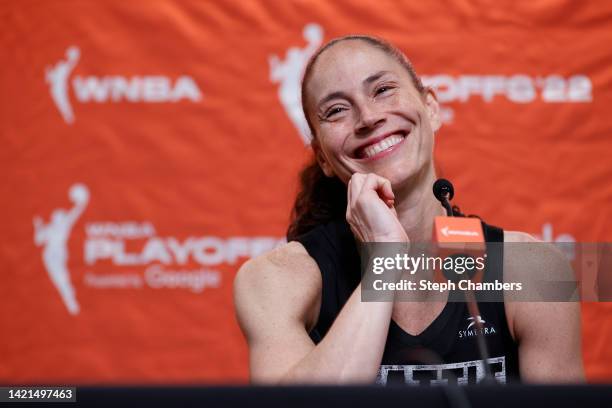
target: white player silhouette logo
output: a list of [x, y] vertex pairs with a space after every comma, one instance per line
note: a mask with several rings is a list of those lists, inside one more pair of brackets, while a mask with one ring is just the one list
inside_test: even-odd
[[73, 208], [69, 210], [57, 209], [52, 212], [49, 223], [44, 224], [40, 216], [34, 216], [34, 239], [37, 246], [44, 246], [42, 256], [44, 265], [51, 280], [57, 289], [70, 314], [75, 315], [79, 313], [80, 308], [76, 298], [75, 290], [71, 283], [69, 272], [67, 267], [68, 257], [67, 243], [73, 226], [86, 207], [89, 200], [89, 191], [85, 185], [79, 183], [73, 185], [69, 191], [69, 197], [74, 204]]
[[80, 58], [80, 53], [79, 48], [75, 46], [70, 46], [66, 52], [66, 60], [61, 60], [51, 67], [46, 67], [45, 77], [48, 84], [49, 82], [51, 96], [66, 123], [71, 124], [74, 122], [74, 116], [68, 95], [68, 78]]
[[310, 23], [305, 26], [303, 30], [303, 37], [307, 42], [307, 46], [302, 49], [298, 47], [293, 47], [289, 48], [286, 54], [285, 60], [281, 62], [277, 55], [272, 55], [269, 57], [270, 71], [270, 80], [275, 83], [281, 83], [278, 91], [278, 95], [283, 106], [286, 112], [296, 128], [299, 132], [305, 144], [310, 144], [310, 134], [307, 123], [304, 117], [302, 110], [300, 90], [300, 85], [304, 69], [309, 59], [322, 43], [323, 37], [323, 31], [322, 27], [314, 23]]

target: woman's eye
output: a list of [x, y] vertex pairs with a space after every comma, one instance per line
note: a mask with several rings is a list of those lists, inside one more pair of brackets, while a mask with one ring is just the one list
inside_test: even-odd
[[378, 88], [377, 88], [375, 92], [375, 95], [378, 95], [387, 91], [392, 88], [388, 86], [382, 86]]
[[333, 107], [335, 108], [331, 108], [326, 114], [325, 117], [328, 118], [332, 117], [333, 116], [338, 113], [340, 113], [343, 109], [340, 107]]

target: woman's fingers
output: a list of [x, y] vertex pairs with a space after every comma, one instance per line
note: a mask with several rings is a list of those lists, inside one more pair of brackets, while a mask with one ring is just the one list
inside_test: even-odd
[[390, 201], [394, 201], [395, 197], [392, 189], [391, 182], [387, 179], [383, 177], [377, 175], [373, 173], [368, 173], [365, 177], [362, 184], [360, 194], [369, 191], [375, 191], [382, 200], [386, 203]]
[[372, 173], [366, 174], [354, 173], [349, 182], [347, 190], [348, 202], [346, 214], [347, 220], [355, 236], [362, 241], [408, 241], [394, 209], [394, 203], [395, 197], [389, 180]]

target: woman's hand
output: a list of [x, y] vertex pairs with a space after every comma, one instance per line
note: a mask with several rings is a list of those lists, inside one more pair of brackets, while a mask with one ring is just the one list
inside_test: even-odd
[[372, 173], [366, 174], [354, 173], [349, 181], [348, 190], [346, 218], [355, 237], [362, 242], [409, 242], [408, 237], [398, 219], [394, 206], [394, 194], [389, 180]]

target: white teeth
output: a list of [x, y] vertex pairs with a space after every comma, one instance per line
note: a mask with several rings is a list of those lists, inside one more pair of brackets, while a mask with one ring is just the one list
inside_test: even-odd
[[399, 143], [404, 139], [404, 136], [397, 135], [392, 135], [374, 144], [369, 146], [364, 149], [364, 154], [366, 158], [371, 157]]

